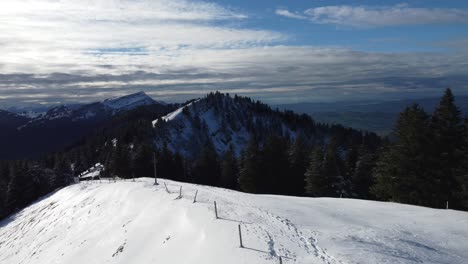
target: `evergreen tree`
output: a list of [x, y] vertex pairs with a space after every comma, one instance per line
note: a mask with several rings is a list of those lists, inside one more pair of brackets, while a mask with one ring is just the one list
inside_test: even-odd
[[174, 163], [174, 159], [173, 154], [169, 149], [166, 142], [163, 145], [162, 149], [157, 153], [157, 165], [158, 177], [168, 179], [174, 179], [173, 177]]
[[13, 166], [10, 170], [10, 180], [8, 185], [7, 192], [6, 207], [8, 211], [12, 212], [24, 207], [29, 203], [33, 201], [34, 197], [34, 184], [32, 180], [28, 177], [26, 164], [22, 163], [18, 163]]
[[304, 175], [306, 171], [308, 163], [308, 145], [302, 135], [298, 135], [295, 140], [291, 146], [289, 152], [290, 174], [290, 179], [288, 180], [289, 190], [288, 194], [299, 196], [304, 194], [305, 183], [304, 182]]
[[246, 148], [242, 154], [238, 180], [240, 189], [245, 192], [256, 193], [260, 190], [258, 179], [258, 175], [260, 175], [262, 166], [261, 163], [259, 147], [258, 142], [255, 136], [252, 136], [250, 139]]
[[186, 172], [187, 168], [186, 167], [186, 163], [184, 157], [178, 152], [174, 154], [173, 163], [174, 161], [174, 169], [172, 173], [173, 173], [174, 180], [181, 181], [187, 181]]
[[359, 152], [359, 157], [356, 163], [351, 179], [353, 196], [362, 199], [367, 199], [371, 198], [370, 191], [371, 186], [374, 184], [373, 173], [375, 167], [376, 161], [376, 155], [368, 150], [362, 145]]
[[290, 180], [288, 153], [288, 142], [286, 139], [276, 135], [272, 135], [266, 140], [262, 153], [261, 151], [263, 165], [261, 173], [256, 176], [260, 181], [259, 191], [263, 193], [284, 194], [291, 193], [290, 186]]
[[436, 167], [433, 169], [436, 174], [436, 183], [439, 187], [436, 195], [439, 200], [435, 207], [444, 207], [447, 201], [451, 204], [456, 207], [460, 206], [460, 200], [456, 195], [462, 191], [459, 188], [467, 171], [462, 165], [466, 157], [465, 148], [465, 132], [463, 122], [460, 111], [456, 105], [454, 97], [450, 89], [447, 88], [439, 104], [433, 114], [431, 122], [431, 127], [434, 139], [436, 158]]
[[113, 174], [112, 176], [117, 176], [121, 178], [131, 178], [132, 174], [131, 169], [131, 161], [129, 153], [129, 150], [123, 142], [117, 142], [117, 144], [114, 150], [114, 151], [111, 162], [111, 170]]
[[322, 176], [326, 183], [326, 189], [325, 196], [338, 197], [343, 194], [347, 187], [346, 186], [342, 171], [344, 170], [343, 168], [342, 161], [339, 154], [337, 141], [333, 138], [327, 146], [324, 157], [322, 167]]
[[56, 158], [54, 169], [55, 175], [55, 181], [53, 185], [56, 188], [60, 188], [68, 185], [72, 183], [73, 179], [72, 178], [71, 164], [67, 161], [61, 156], [57, 155]]
[[212, 142], [207, 142], [209, 143], [205, 144], [202, 150], [192, 169], [192, 175], [196, 183], [208, 185], [215, 186], [219, 183], [220, 168], [217, 154]]
[[224, 157], [221, 165], [221, 169], [220, 186], [225, 188], [236, 189], [237, 187], [237, 180], [239, 171], [238, 168], [238, 164], [234, 151], [232, 144], [230, 144], [228, 149], [224, 155]]
[[9, 167], [7, 162], [0, 162], [0, 219], [7, 215], [6, 205], [8, 181], [9, 171]]
[[317, 197], [326, 195], [327, 190], [325, 178], [323, 176], [323, 171], [322, 167], [323, 161], [323, 152], [320, 146], [316, 146], [312, 151], [309, 164], [305, 174], [305, 194], [309, 196]]
[[377, 198], [385, 200], [391, 200], [399, 202], [423, 205], [430, 205], [433, 201], [432, 193], [436, 190], [431, 165], [434, 161], [431, 157], [433, 153], [431, 147], [432, 143], [428, 127], [429, 123], [429, 116], [416, 104], [405, 109], [400, 115], [395, 126], [394, 131], [396, 138], [396, 142], [386, 147], [382, 153], [378, 161], [375, 173], [376, 177], [376, 183], [372, 188], [372, 192]]
[[136, 177], [154, 177], [153, 166], [153, 150], [150, 144], [148, 143], [146, 144], [142, 143], [144, 144], [139, 144], [136, 148], [135, 153], [132, 164], [132, 174]]

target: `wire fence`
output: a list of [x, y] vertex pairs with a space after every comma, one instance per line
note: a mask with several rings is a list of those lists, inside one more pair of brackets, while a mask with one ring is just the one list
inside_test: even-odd
[[[278, 256], [274, 256], [269, 253], [258, 249], [252, 248], [245, 246], [243, 238], [243, 230], [242, 225], [253, 224], [242, 221], [237, 221], [235, 222], [239, 222], [237, 226], [238, 234], [238, 238], [239, 248], [244, 249], [250, 249], [259, 252], [263, 253], [267, 253], [271, 256], [275, 258], [276, 257], [276, 263], [283, 264], [285, 259], [292, 259], [285, 256]], [[133, 177], [129, 179], [115, 177], [113, 178], [101, 178], [85, 180], [80, 180], [79, 183], [80, 184], [90, 185], [96, 183], [105, 183], [128, 182], [141, 182]], [[171, 186], [178, 187], [178, 191], [170, 191], [169, 187], [165, 181], [163, 182], [165, 191], [169, 194], [173, 194], [177, 193], [179, 195], [173, 200], [178, 200], [183, 199], [183, 185], [173, 185]], [[224, 220], [235, 221], [231, 220], [219, 217], [218, 211], [219, 205], [216, 200], [213, 203], [213, 210], [215, 219], [223, 221]], [[206, 204], [206, 202], [201, 202], [197, 200], [199, 192], [196, 188], [192, 201], [193, 204], [198, 203], [202, 203]]]

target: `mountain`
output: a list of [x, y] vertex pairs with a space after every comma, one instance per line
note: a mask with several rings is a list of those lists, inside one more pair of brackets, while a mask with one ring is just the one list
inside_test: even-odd
[[[23, 116], [21, 120], [28, 121], [19, 123], [8, 137], [4, 136], [0, 138], [0, 143], [3, 147], [0, 151], [0, 159], [27, 158], [33, 158], [38, 157], [44, 154], [60, 150], [76, 141], [99, 127], [103, 126], [117, 116], [131, 111], [141, 107], [152, 107], [154, 111], [161, 114], [166, 113], [166, 104], [154, 100], [143, 92], [137, 93], [117, 98], [109, 99], [104, 101], [87, 104], [61, 105], [50, 108], [44, 113], [39, 115], [34, 118], [27, 118]], [[15, 116], [19, 118], [20, 114]], [[0, 127], [2, 122], [0, 118]]]
[[[104, 263], [117, 264], [121, 263], [214, 264], [263, 264], [280, 263], [278, 257], [282, 257], [284, 264], [324, 263], [328, 264], [351, 263], [391, 263], [400, 264], [423, 263], [458, 264], [468, 263], [468, 253], [466, 249], [468, 212], [442, 210], [385, 202], [332, 198], [306, 198], [266, 195], [254, 195], [219, 188], [162, 180], [155, 186], [152, 178], [138, 178], [135, 182], [129, 181], [82, 183], [69, 186], [39, 200], [28, 207], [0, 222], [0, 263], [44, 264], [53, 263]], [[240, 223], [244, 248], [240, 247], [238, 229]], [[213, 201], [217, 202], [218, 220], [214, 216]], [[180, 185], [183, 195], [178, 198]], [[196, 202], [192, 202], [198, 190]], [[165, 191], [166, 184], [170, 193]]]
[[142, 106], [155, 104], [155, 103], [164, 105], [165, 103], [160, 101], [156, 101], [147, 95], [143, 92], [140, 92], [120, 97], [106, 100], [102, 102], [102, 104], [114, 110], [115, 112], [126, 111]]
[[[315, 103], [305, 103], [285, 104], [277, 105], [278, 108], [292, 110], [299, 113], [305, 113], [310, 115], [317, 121], [325, 123], [340, 124], [358, 129], [366, 130], [375, 132], [381, 135], [388, 135], [391, 131], [398, 116], [405, 108], [415, 103], [419, 104], [428, 112], [432, 112], [439, 102], [440, 98], [420, 98], [418, 99], [411, 99], [387, 101], [367, 101], [345, 102]], [[456, 96], [456, 103], [462, 112], [468, 115], [468, 96]]]
[[293, 139], [299, 135], [305, 136], [309, 143], [322, 143], [337, 133], [349, 134], [358, 133], [358, 131], [347, 130], [340, 126], [332, 127], [316, 123], [308, 115], [298, 115], [289, 111], [284, 112], [273, 110], [267, 105], [246, 97], [232, 96], [216, 92], [212, 93], [201, 99], [192, 102], [165, 116], [153, 121], [155, 129], [155, 137], [154, 141], [157, 147], [161, 148], [167, 145], [168, 149], [174, 153], [179, 153], [190, 158], [195, 158], [206, 145], [212, 145], [218, 154], [223, 154], [231, 145], [238, 156], [241, 150], [245, 147], [250, 138], [255, 135], [260, 142], [265, 141], [271, 135], [285, 136]]
[[11, 128], [11, 127], [15, 128], [22, 125], [26, 123], [30, 120], [30, 118], [7, 111], [3, 110], [0, 109], [0, 128], [2, 129]]

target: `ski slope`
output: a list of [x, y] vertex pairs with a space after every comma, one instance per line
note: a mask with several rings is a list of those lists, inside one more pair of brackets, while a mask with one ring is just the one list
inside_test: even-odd
[[[218, 188], [161, 180], [158, 186], [153, 186], [153, 179], [143, 178], [134, 181], [80, 183], [60, 190], [44, 198], [0, 223], [0, 264], [32, 263], [36, 264], [73, 263], [101, 264], [105, 263], [218, 264], [264, 264], [279, 263], [278, 256], [283, 256], [283, 264], [294, 263], [308, 264], [319, 263], [438, 263], [457, 264], [468, 263], [468, 213], [450, 210], [439, 210], [399, 204], [347, 199], [317, 198], [304, 198], [247, 194]], [[239, 247], [238, 224], [241, 224], [244, 248]], [[215, 218], [213, 203], [216, 199], [219, 219]], [[182, 186], [182, 198], [178, 199], [179, 186]], [[171, 193], [167, 193], [163, 183], [167, 183]], [[193, 203], [194, 194], [197, 190], [197, 202]]]

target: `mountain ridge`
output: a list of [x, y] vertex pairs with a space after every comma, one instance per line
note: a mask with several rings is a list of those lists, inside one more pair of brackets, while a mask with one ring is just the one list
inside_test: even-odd
[[150, 107], [154, 106], [156, 112], [165, 112], [166, 104], [154, 100], [142, 91], [124, 96], [87, 104], [58, 105], [50, 108], [44, 113], [36, 116], [32, 118], [2, 110], [5, 113], [10, 113], [9, 115], [18, 117], [22, 122], [10, 123], [7, 125], [5, 120], [3, 125], [8, 127], [5, 132], [0, 132], [0, 143], [3, 147], [0, 151], [0, 159], [17, 158], [29, 158], [38, 157], [43, 154], [59, 150], [86, 135], [95, 129], [105, 124], [118, 115], [132, 111], [140, 107]]

